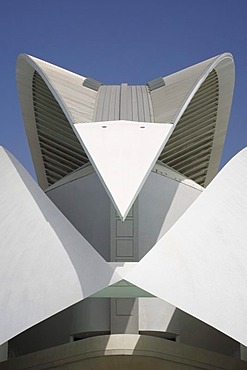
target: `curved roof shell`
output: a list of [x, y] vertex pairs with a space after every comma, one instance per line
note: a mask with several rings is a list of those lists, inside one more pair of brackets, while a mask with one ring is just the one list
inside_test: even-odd
[[247, 324], [246, 312], [247, 306], [246, 286], [247, 274], [246, 264], [247, 254], [246, 244], [247, 236], [246, 222], [247, 212], [247, 191], [246, 187], [247, 175], [247, 147], [234, 157], [220, 172], [212, 182], [178, 220], [144, 257], [132, 271], [124, 276], [125, 280], [179, 308], [184, 311], [221, 331], [246, 346], [247, 342], [247, 334], [243, 329]]
[[233, 58], [230, 53], [225, 53], [171, 75], [164, 78], [165, 86], [150, 92], [154, 111], [155, 122], [169, 122], [174, 124], [175, 129], [169, 141], [160, 157], [160, 160], [192, 179], [201, 185], [206, 186], [214, 177], [217, 174], [227, 129], [233, 94], [235, 72]]
[[18, 161], [6, 150], [0, 146], [1, 175], [0, 182], [0, 188], [2, 196], [0, 201], [1, 207], [0, 227], [1, 239], [0, 279], [3, 287], [0, 292], [0, 305], [1, 309], [0, 324], [0, 344], [30, 327], [100, 290], [106, 288], [112, 281], [115, 282], [121, 279], [113, 270], [49, 199]]
[[234, 65], [232, 56], [228, 52], [166, 77], [149, 82], [146, 86], [129, 86], [125, 84], [118, 86], [106, 86], [33, 57], [23, 54], [18, 57], [17, 66], [17, 78], [22, 112], [30, 148], [39, 184], [44, 189], [89, 161], [87, 156], [78, 139], [74, 124], [79, 123], [88, 123], [96, 121], [124, 120], [173, 124], [173, 132], [159, 158], [162, 161], [203, 186], [207, 185], [217, 173], [225, 137], [230, 111], [233, 92], [234, 78]]

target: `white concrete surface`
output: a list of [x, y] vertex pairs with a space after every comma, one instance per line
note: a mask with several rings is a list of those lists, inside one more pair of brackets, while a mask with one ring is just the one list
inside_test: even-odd
[[[212, 71], [216, 72], [219, 86], [218, 93], [217, 114], [215, 118], [215, 129], [212, 135], [212, 145], [205, 182], [205, 187], [214, 177], [218, 171], [222, 151], [226, 134], [232, 101], [235, 77], [235, 70], [233, 56], [229, 53], [223, 53], [208, 60], [204, 61], [185, 69], [164, 77], [165, 86], [150, 92], [153, 108], [155, 122], [169, 122], [174, 124], [174, 129], [180, 122], [183, 126], [184, 137], [187, 133], [187, 131], [195, 122], [194, 131], [192, 128], [191, 133], [195, 132], [198, 127], [197, 118], [200, 122], [204, 121], [204, 130], [201, 138], [199, 131], [196, 139], [201, 141], [203, 136], [210, 135], [211, 130], [210, 121], [206, 118], [208, 112], [200, 111], [200, 108], [203, 103], [198, 104], [197, 109], [193, 108], [193, 117], [182, 124], [181, 119], [185, 112], [187, 115], [189, 106], [195, 96]], [[197, 167], [193, 163], [195, 154], [193, 150], [189, 150], [181, 157], [181, 163], [187, 156], [191, 161], [191, 166]], [[178, 152], [181, 148], [179, 148], [179, 140], [174, 140], [172, 146], [175, 160]], [[207, 162], [202, 146], [201, 152], [196, 151], [196, 158], [200, 159], [200, 163]], [[209, 97], [207, 94], [202, 100], [207, 101]], [[197, 172], [200, 173], [201, 166]], [[211, 91], [215, 94], [216, 91]], [[191, 144], [188, 148], [191, 149]]]
[[247, 149], [244, 149], [230, 161], [215, 179], [169, 231], [164, 235], [154, 247], [125, 278], [132, 283], [212, 326], [245, 345], [247, 344], [247, 333], [245, 329], [247, 324], [247, 297], [246, 292], [247, 270], [246, 264], [247, 256], [246, 244], [247, 240], [247, 230], [246, 226], [247, 212]]
[[124, 334], [116, 334], [114, 335], [104, 335], [88, 338], [71, 343], [47, 349], [38, 353], [33, 353], [12, 359], [7, 363], [0, 365], [1, 370], [55, 369], [62, 370], [66, 369], [81, 370], [103, 369], [112, 370], [148, 370], [152, 369], [159, 370], [210, 370], [214, 369], [229, 370], [246, 370], [246, 362], [236, 359], [214, 352], [204, 350], [196, 347], [174, 342], [151, 336], [144, 335]]
[[0, 343], [4, 343], [12, 337], [54, 314], [104, 288], [110, 284], [117, 282], [120, 278], [104, 260], [69, 222], [48, 198], [15, 158], [3, 148], [0, 148], [0, 169], [1, 173], [0, 182], [0, 233], [1, 237], [0, 250], [1, 255], [0, 264], [0, 282], [1, 286], [0, 293]]
[[172, 124], [156, 124], [125, 121], [106, 121], [106, 122], [83, 124], [76, 124], [75, 127], [82, 145], [102, 182], [108, 194], [123, 221], [124, 220], [149, 174], [158, 158], [168, 138], [172, 128]]

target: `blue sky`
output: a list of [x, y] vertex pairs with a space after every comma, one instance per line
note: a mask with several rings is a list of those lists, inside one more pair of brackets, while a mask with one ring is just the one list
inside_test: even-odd
[[130, 1], [104, 0], [1, 0], [0, 21], [0, 71], [1, 80], [0, 87], [1, 101], [0, 143], [15, 155], [31, 174], [34, 174], [21, 116], [15, 80], [15, 68], [16, 58], [19, 53], [27, 53], [83, 75], [92, 77], [106, 83], [118, 83], [143, 84], [156, 77], [166, 75], [227, 51], [234, 55], [236, 66], [236, 84], [231, 117], [221, 165], [225, 164], [234, 154], [247, 145], [247, 88], [247, 75], [246, 71], [247, 61], [247, 0], [241, 0], [134, 0]]

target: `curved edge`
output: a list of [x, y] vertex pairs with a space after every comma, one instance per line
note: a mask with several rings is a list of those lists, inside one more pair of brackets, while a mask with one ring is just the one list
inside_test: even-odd
[[[245, 291], [246, 270], [244, 264], [246, 257], [246, 250], [245, 246], [247, 238], [245, 223], [247, 211], [246, 189], [247, 167], [247, 148], [244, 148], [231, 159], [202, 194], [159, 241], [153, 247], [131, 271], [124, 275], [125, 280], [163, 300], [220, 331], [245, 346], [247, 345], [247, 338], [246, 333], [243, 329], [246, 323], [246, 309], [247, 303]], [[145, 276], [152, 276], [150, 283]], [[177, 300], [173, 300], [172, 296], [176, 296]], [[166, 284], [161, 283], [166, 279]], [[156, 268], [151, 271], [153, 265]], [[213, 205], [215, 208], [212, 214]], [[162, 271], [160, 275], [157, 271]]]
[[70, 124], [73, 126], [74, 122], [73, 118], [67, 109], [60, 95], [54, 87], [45, 71], [45, 66], [64, 72], [72, 77], [72, 76], [76, 76], [82, 78], [83, 80], [87, 79], [84, 77], [79, 75], [62, 68], [49, 63], [42, 60], [26, 54], [20, 54], [17, 58], [17, 67], [18, 69], [18, 65], [21, 60], [25, 60], [33, 69], [33, 70], [38, 72], [48, 87], [54, 97], [59, 104]]
[[[145, 370], [152, 368], [159, 369], [171, 368], [180, 369], [214, 369], [219, 368], [223, 370], [232, 369], [237, 369], [241, 370], [246, 368], [245, 362], [241, 360], [182, 343], [175, 342], [149, 335], [137, 334], [112, 334], [110, 335], [100, 335], [42, 350], [38, 352], [11, 359], [11, 369], [38, 368], [71, 368], [92, 369], [101, 368], [116, 369], [120, 370], [128, 368], [130, 370], [138, 369]], [[8, 366], [8, 362], [3, 364]]]
[[228, 126], [232, 103], [234, 89], [235, 77], [235, 67], [233, 58], [231, 54], [227, 54], [225, 57], [220, 59], [218, 63], [214, 67], [218, 75], [219, 81], [219, 101], [217, 118], [216, 122], [215, 133], [212, 147], [212, 151], [207, 174], [205, 182], [205, 186], [207, 186], [217, 173], [219, 168], [221, 158], [226, 135]]
[[82, 235], [75, 228], [39, 187], [29, 174], [13, 155], [1, 146], [0, 148], [1, 175], [0, 184], [1, 196], [0, 201], [2, 209], [0, 222], [1, 240], [0, 279], [1, 283], [0, 300], [1, 313], [0, 320], [0, 345], [18, 334], [44, 320], [116, 282], [122, 279], [114, 270]]
[[42, 155], [40, 148], [33, 108], [32, 87], [32, 80], [34, 72], [37, 71], [44, 81], [65, 115], [75, 134], [77, 137], [77, 132], [74, 128], [74, 122], [73, 118], [60, 95], [54, 87], [45, 70], [45, 66], [54, 70], [63, 72], [74, 78], [80, 78], [83, 80], [87, 79], [84, 77], [49, 63], [26, 54], [21, 54], [17, 57], [16, 74], [19, 96], [24, 125], [32, 158], [34, 163], [36, 175], [40, 186], [44, 189], [49, 186], [46, 176]]
[[[232, 60], [234, 66], [233, 55], [230, 53], [226, 52], [226, 53], [221, 54], [212, 59], [212, 62], [208, 65], [200, 76], [196, 81], [193, 87], [188, 94], [184, 100], [179, 111], [175, 114], [173, 118], [172, 123], [176, 125], [179, 120], [183, 114], [190, 102], [202, 84], [206, 79], [212, 70], [216, 68], [220, 62], [227, 58]], [[189, 67], [188, 68], [188, 69], [193, 68], [193, 66]], [[194, 65], [197, 66], [198, 64]]]
[[181, 107], [173, 119], [174, 129], [194, 96], [213, 69], [215, 69], [217, 73], [219, 81], [219, 99], [218, 112], [216, 122], [215, 132], [213, 141], [211, 154], [205, 183], [205, 187], [214, 178], [218, 171], [220, 161], [224, 143], [228, 125], [232, 101], [235, 78], [235, 69], [233, 55], [227, 52], [215, 57], [209, 66], [208, 66], [197, 80]]
[[33, 107], [32, 86], [32, 81], [35, 68], [28, 60], [28, 56], [22, 54], [17, 58], [16, 73], [17, 85], [21, 109], [22, 116], [26, 133], [30, 151], [39, 185], [44, 189], [44, 188], [48, 187], [48, 182], [46, 176], [44, 165], [37, 132]]
[[[74, 122], [73, 118], [59, 94], [52, 84], [49, 78], [45, 72], [45, 66], [58, 70], [63, 71], [72, 76], [76, 76], [84, 79], [86, 78], [46, 62], [25, 54], [19, 54], [17, 61], [17, 76], [18, 88], [21, 104], [21, 108], [30, 148], [35, 167], [36, 172], [39, 183], [42, 188], [46, 188], [48, 185], [38, 139], [33, 109], [32, 94], [32, 78], [34, 71], [38, 72], [46, 84], [63, 111], [75, 134], [79, 139], [77, 131], [74, 128]], [[205, 185], [207, 185], [214, 177], [218, 171], [220, 161], [226, 134], [232, 101], [234, 82], [234, 65], [232, 53], [224, 53], [214, 58], [197, 80], [190, 92], [185, 99], [181, 107], [177, 112], [173, 119], [173, 125], [174, 129], [197, 91], [213, 69], [215, 69], [218, 75], [220, 88], [219, 89], [219, 101], [218, 112], [215, 131]]]

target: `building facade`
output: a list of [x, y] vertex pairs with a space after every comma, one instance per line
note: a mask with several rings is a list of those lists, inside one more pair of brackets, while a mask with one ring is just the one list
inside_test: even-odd
[[0, 301], [2, 309], [1, 327], [2, 361], [0, 369], [107, 369], [111, 368], [148, 369], [247, 369], [245, 361], [247, 300], [245, 290], [247, 271], [245, 265], [247, 233], [245, 223], [247, 212], [247, 151], [243, 150], [217, 175], [228, 124], [234, 85], [234, 64], [231, 54], [226, 53], [165, 77], [160, 77], [143, 85], [106, 85], [91, 78], [86, 78], [28, 55], [19, 55], [17, 63], [17, 83], [25, 128], [38, 182], [38, 186], [14, 157], [3, 147], [0, 152], [2, 177], [0, 181], [2, 213], [0, 227], [2, 236], [1, 261], [3, 292]]

